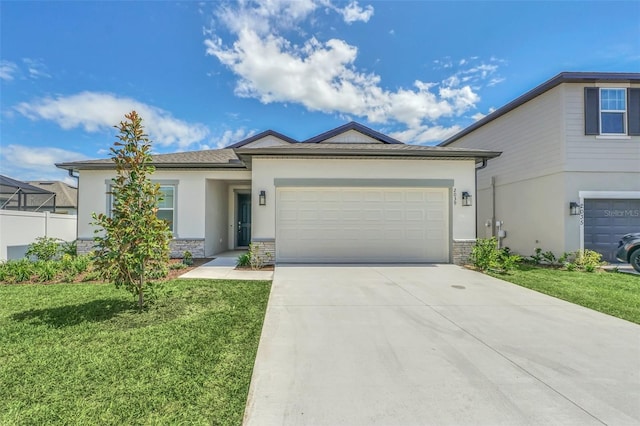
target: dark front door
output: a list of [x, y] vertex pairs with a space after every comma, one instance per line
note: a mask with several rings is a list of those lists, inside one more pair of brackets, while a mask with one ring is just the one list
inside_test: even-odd
[[240, 247], [249, 246], [251, 239], [251, 194], [237, 194], [237, 201], [237, 246]]

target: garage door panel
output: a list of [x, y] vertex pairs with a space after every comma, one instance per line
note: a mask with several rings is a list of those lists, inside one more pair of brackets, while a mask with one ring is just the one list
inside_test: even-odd
[[601, 253], [604, 261], [616, 262], [615, 253], [620, 238], [627, 233], [640, 231], [640, 200], [636, 199], [584, 199], [584, 247]]
[[276, 260], [282, 262], [449, 262], [448, 214], [448, 189], [442, 188], [278, 188], [276, 204], [277, 213]]

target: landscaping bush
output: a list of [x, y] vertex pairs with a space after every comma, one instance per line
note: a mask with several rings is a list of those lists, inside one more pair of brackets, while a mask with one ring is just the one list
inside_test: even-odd
[[189, 266], [193, 265], [193, 256], [191, 252], [189, 251], [185, 251], [183, 255], [182, 263], [187, 266]]
[[43, 237], [38, 237], [35, 242], [29, 245], [25, 255], [28, 257], [34, 257], [38, 260], [46, 261], [58, 258], [61, 252], [61, 248], [60, 243], [63, 241], [57, 238]]
[[514, 268], [522, 259], [519, 255], [512, 254], [508, 247], [497, 249], [497, 241], [495, 237], [488, 239], [478, 239], [475, 246], [472, 250], [470, 258], [473, 262], [474, 266], [483, 271], [492, 270], [500, 272], [506, 272]]
[[246, 267], [250, 266], [251, 258], [251, 253], [247, 252], [242, 254], [237, 258], [237, 266], [242, 267]]
[[536, 248], [534, 254], [527, 258], [529, 262], [537, 265], [558, 266], [562, 267], [569, 271], [581, 270], [588, 272], [594, 272], [597, 268], [603, 264], [601, 254], [591, 250], [580, 250], [573, 252], [565, 252], [558, 258], [550, 251], [542, 253], [541, 248]]
[[582, 269], [587, 272], [594, 272], [597, 268], [603, 264], [602, 259], [602, 255], [594, 251], [586, 249], [588, 250], [579, 250], [575, 252], [575, 263], [578, 269]]

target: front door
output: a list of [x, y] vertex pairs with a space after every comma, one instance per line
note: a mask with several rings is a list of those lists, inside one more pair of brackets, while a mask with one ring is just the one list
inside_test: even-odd
[[249, 245], [251, 240], [251, 194], [237, 194], [237, 238], [236, 245], [239, 247], [245, 247]]

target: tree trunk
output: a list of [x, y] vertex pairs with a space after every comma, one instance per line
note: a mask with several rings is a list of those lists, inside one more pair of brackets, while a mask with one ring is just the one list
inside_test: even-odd
[[142, 272], [139, 280], [138, 287], [138, 298], [139, 310], [142, 311], [144, 306], [144, 296], [143, 292], [144, 286], [145, 272], [144, 263], [143, 265]]

